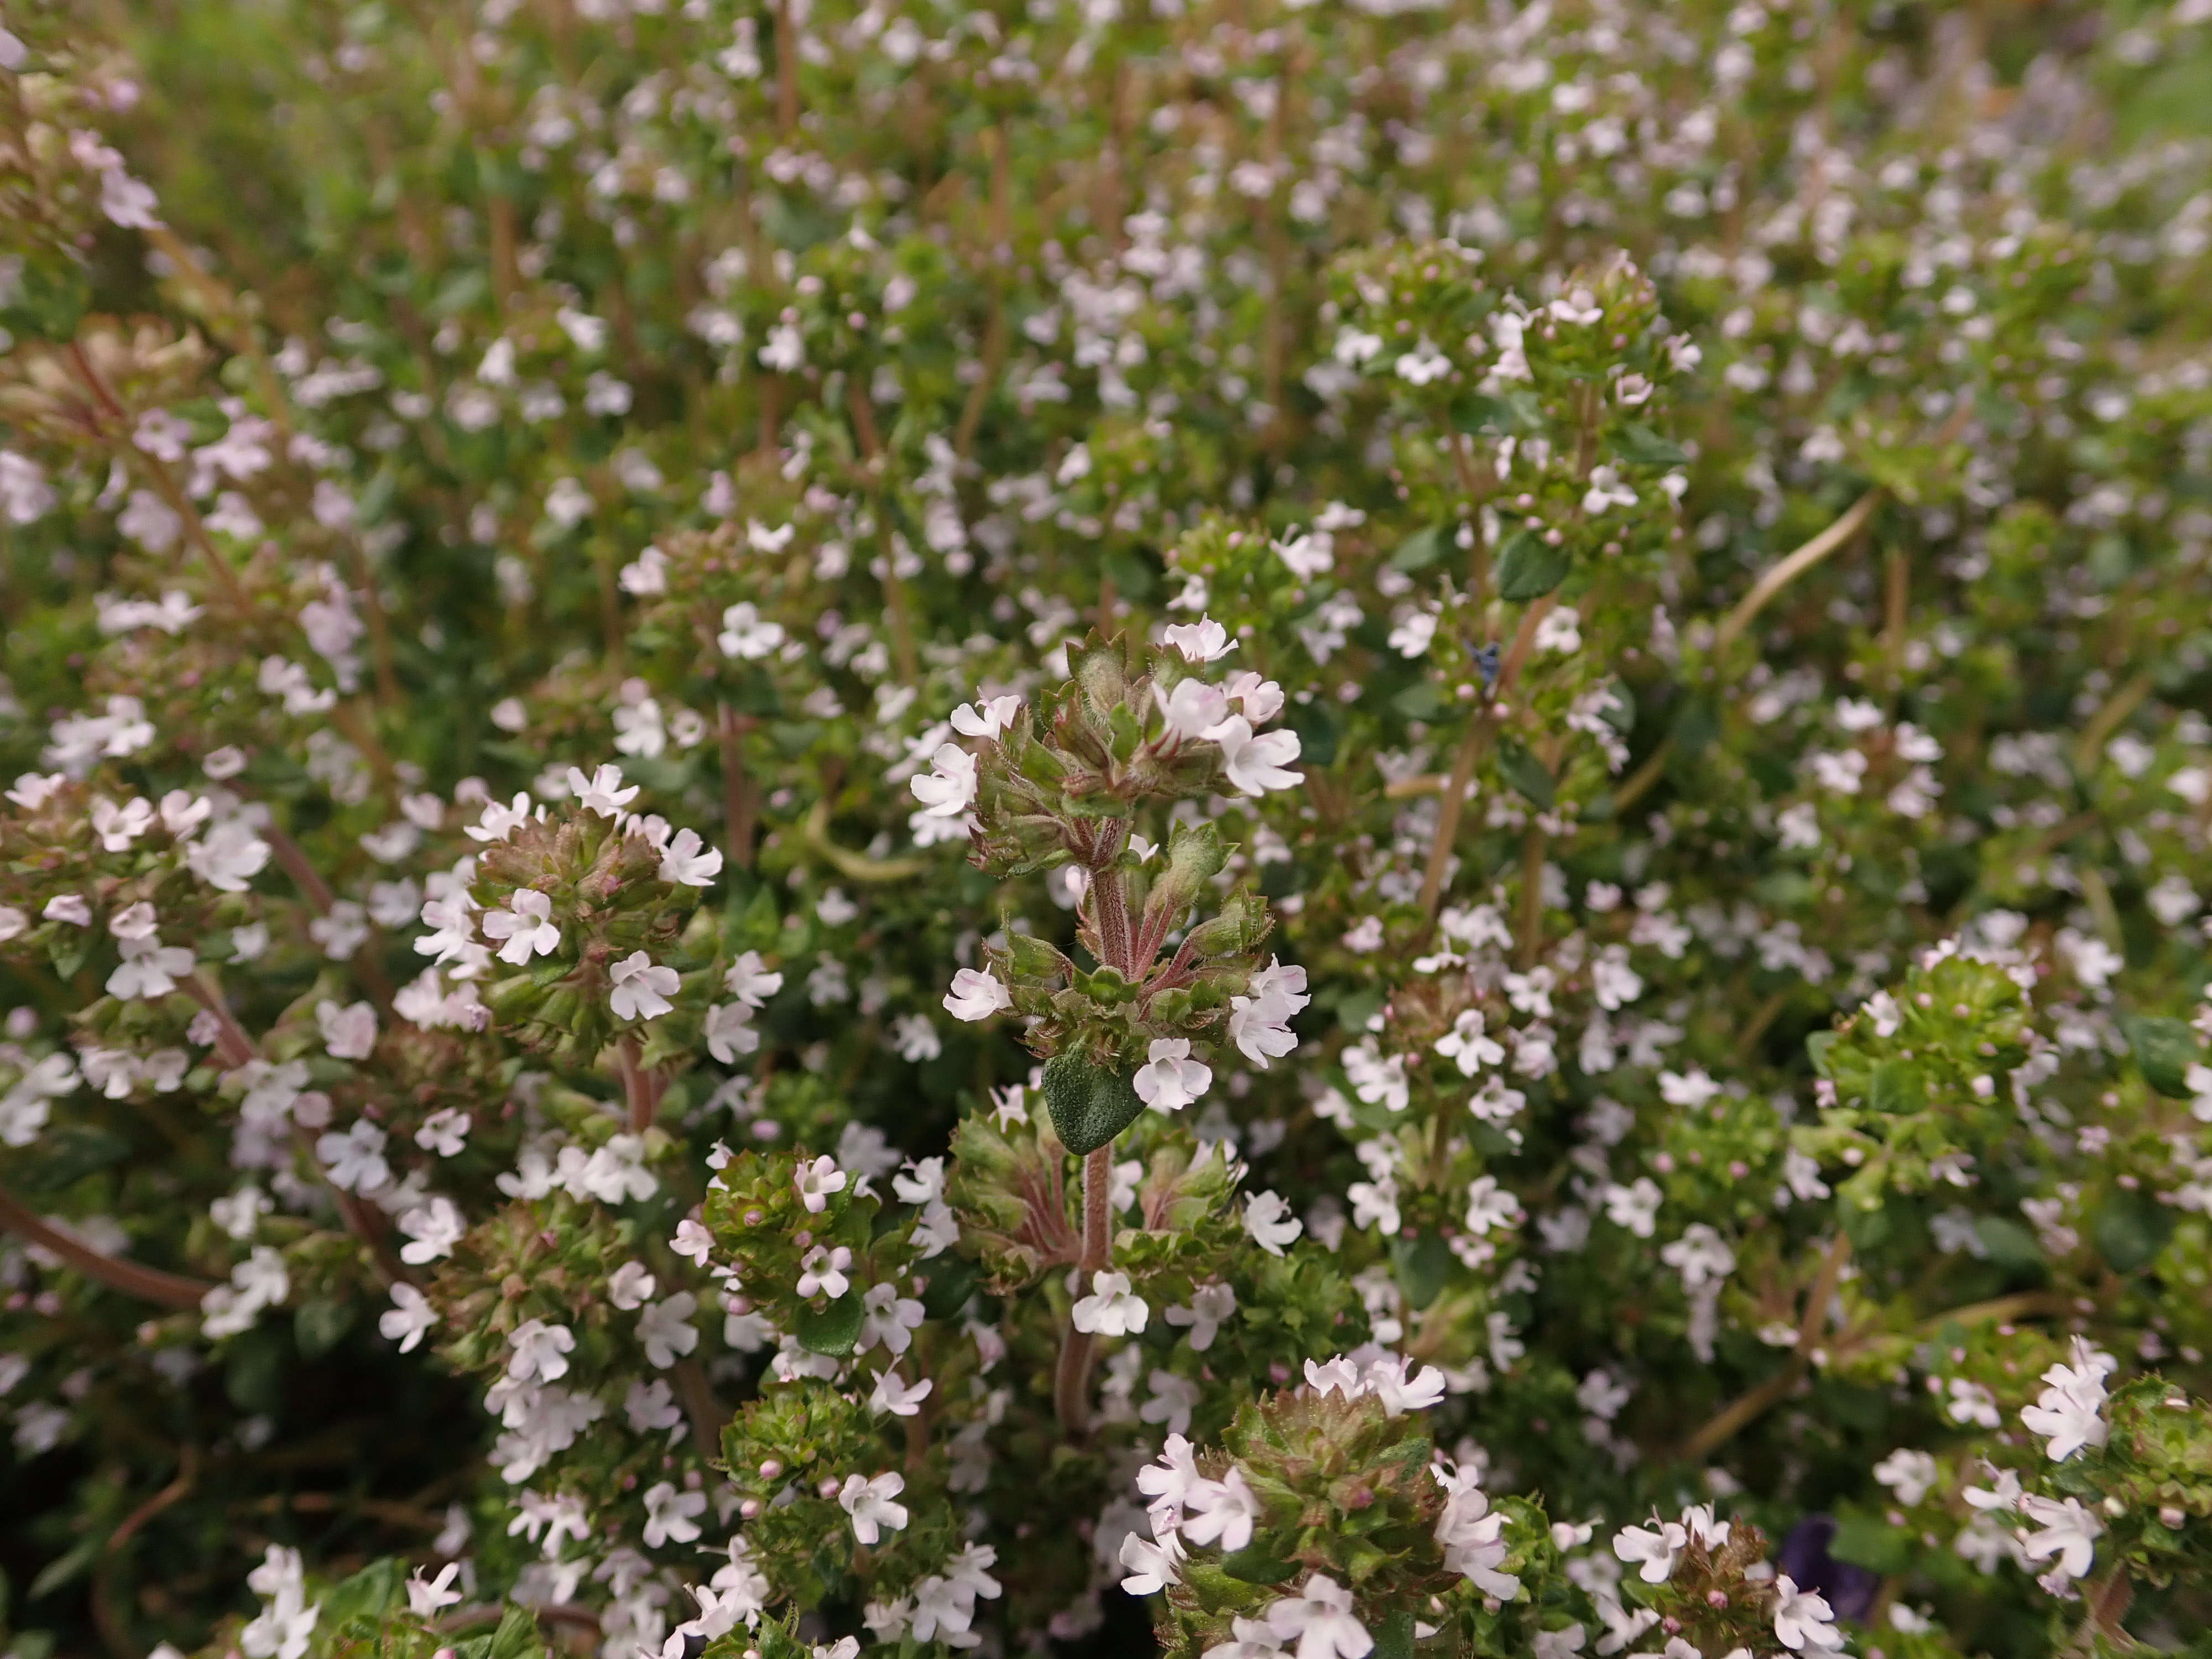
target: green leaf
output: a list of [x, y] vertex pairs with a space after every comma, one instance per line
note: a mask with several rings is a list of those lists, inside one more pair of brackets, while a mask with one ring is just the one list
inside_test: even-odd
[[226, 1356], [225, 1386], [228, 1399], [240, 1412], [270, 1413], [282, 1404], [291, 1346], [284, 1340], [281, 1326], [268, 1322], [232, 1340]]
[[1503, 433], [1513, 430], [1516, 417], [1510, 406], [1498, 398], [1471, 392], [1455, 399], [1449, 409], [1449, 417], [1455, 430], [1471, 434], [1485, 432]]
[[1841, 1519], [1828, 1551], [1837, 1559], [1887, 1575], [1905, 1571], [1911, 1565], [1916, 1545], [1914, 1535], [1907, 1529], [1892, 1527], [1875, 1516], [1848, 1516]]
[[1285, 1582], [1299, 1570], [1297, 1563], [1276, 1559], [1262, 1544], [1256, 1543], [1246, 1548], [1224, 1556], [1219, 1563], [1222, 1571], [1243, 1583], [1259, 1585], [1273, 1585]]
[[1570, 573], [1571, 559], [1563, 546], [1553, 546], [1534, 532], [1523, 528], [1507, 537], [1498, 563], [1498, 593], [1506, 600], [1516, 602], [1533, 601], [1555, 590]]
[[1152, 563], [1131, 549], [1116, 547], [1109, 550], [1101, 560], [1102, 574], [1112, 580], [1119, 596], [1140, 604], [1151, 599], [1158, 586]]
[[2008, 1271], [2017, 1272], [2039, 1267], [2045, 1262], [2040, 1243], [2033, 1231], [2021, 1224], [2005, 1217], [1984, 1216], [1976, 1218], [1975, 1231], [1983, 1243], [1993, 1264]]
[[1445, 708], [1444, 697], [1434, 682], [1425, 678], [1418, 681], [1390, 699], [1390, 708], [1410, 720], [1432, 721]]
[[332, 1589], [323, 1601], [324, 1617], [334, 1626], [356, 1617], [380, 1618], [398, 1606], [402, 1599], [404, 1572], [401, 1562], [390, 1557], [373, 1562]]
[[2099, 1211], [2093, 1225], [2093, 1236], [2101, 1253], [2117, 1273], [2132, 1273], [2149, 1265], [2161, 1252], [2175, 1228], [2177, 1218], [2172, 1207], [2159, 1204], [2142, 1191], [2115, 1190]]
[[1412, 534], [1401, 543], [1389, 562], [1394, 569], [1408, 574], [1422, 569], [1443, 556], [1447, 545], [1445, 527], [1440, 526], [1431, 526]]
[[0, 325], [13, 333], [57, 342], [70, 340], [92, 299], [92, 286], [79, 262], [58, 250], [45, 249], [27, 254], [0, 312]]
[[1499, 397], [1469, 392], [1453, 401], [1449, 414], [1455, 428], [1463, 432], [1502, 434], [1533, 431], [1542, 424], [1541, 408], [1528, 392], [1508, 392]]
[[977, 1286], [975, 1267], [963, 1257], [940, 1256], [932, 1264], [921, 1298], [926, 1316], [936, 1321], [954, 1318], [967, 1304]]
[[1692, 758], [1702, 752], [1719, 733], [1718, 715], [1710, 697], [1693, 693], [1682, 697], [1669, 733], [1679, 754]]
[[1340, 1029], [1355, 1037], [1368, 1030], [1368, 1022], [1380, 1011], [1387, 999], [1387, 993], [1379, 988], [1370, 988], [1346, 994], [1337, 1005], [1337, 1018]]
[[1861, 1203], [1850, 1203], [1839, 1206], [1839, 1218], [1844, 1231], [1855, 1249], [1863, 1253], [1878, 1247], [1890, 1237], [1893, 1225], [1887, 1206], [1877, 1203], [1869, 1207]]
[[511, 1604], [506, 1607], [498, 1627], [490, 1638], [485, 1659], [536, 1659], [546, 1650], [534, 1617], [526, 1608]]
[[1600, 711], [1601, 719], [1620, 735], [1626, 738], [1633, 731], [1637, 716], [1637, 702], [1632, 690], [1625, 680], [1615, 679], [1609, 685], [1613, 701]]
[[314, 1358], [328, 1352], [342, 1340], [355, 1321], [355, 1304], [326, 1297], [317, 1297], [301, 1304], [295, 1314], [295, 1340], [303, 1358]]
[[48, 1564], [30, 1583], [25, 1599], [33, 1601], [66, 1585], [90, 1569], [99, 1555], [105, 1539], [98, 1533], [89, 1533], [68, 1552]]
[[801, 1345], [812, 1352], [833, 1358], [843, 1358], [854, 1351], [866, 1312], [862, 1294], [855, 1289], [818, 1310], [803, 1306], [795, 1320], [794, 1333]]
[[21, 1192], [36, 1194], [63, 1191], [89, 1174], [124, 1160], [131, 1151], [129, 1141], [112, 1133], [88, 1124], [63, 1124], [46, 1133], [38, 1142], [40, 1156], [21, 1166], [14, 1179]]
[[2189, 1024], [2171, 1018], [2128, 1017], [2122, 1024], [2136, 1060], [2148, 1084], [2157, 1092], [2169, 1097], [2189, 1097], [2193, 1092], [2185, 1081], [2189, 1066], [2202, 1062], [2202, 1048]]
[[1900, 1060], [1887, 1060], [1874, 1066], [1869, 1079], [1867, 1102], [1870, 1110], [1892, 1115], [1905, 1115], [1920, 1109], [1926, 1102], [1925, 1085], [1917, 1065]]
[[1517, 741], [1501, 738], [1496, 750], [1500, 776], [1512, 787], [1540, 810], [1548, 810], [1553, 805], [1555, 792], [1553, 778], [1534, 755]]
[[1401, 1610], [1389, 1616], [1375, 1636], [1370, 1659], [1414, 1659], [1415, 1650], [1414, 1620], [1411, 1611]]
[[1056, 1133], [1068, 1152], [1080, 1157], [1108, 1145], [1145, 1109], [1130, 1079], [1097, 1066], [1072, 1053], [1062, 1053], [1048, 1061], [1043, 1070], [1042, 1090]]
[[1408, 1306], [1418, 1311], [1429, 1307], [1441, 1292], [1449, 1275], [1454, 1258], [1448, 1243], [1440, 1233], [1431, 1229], [1410, 1240], [1401, 1237], [1392, 1242], [1390, 1252], [1393, 1270]]
[[1832, 1030], [1813, 1033], [1806, 1038], [1806, 1048], [1813, 1069], [1819, 1077], [1833, 1079], [1826, 1060], [1827, 1054], [1838, 1037], [1838, 1034]]
[[1623, 424], [1615, 443], [1620, 453], [1630, 461], [1643, 465], [1671, 467], [1686, 465], [1690, 458], [1681, 447], [1647, 425], [1632, 422]]
[[1287, 723], [1300, 739], [1300, 765], [1325, 768], [1333, 764], [1337, 757], [1344, 720], [1332, 701], [1317, 697], [1306, 704], [1294, 704]]

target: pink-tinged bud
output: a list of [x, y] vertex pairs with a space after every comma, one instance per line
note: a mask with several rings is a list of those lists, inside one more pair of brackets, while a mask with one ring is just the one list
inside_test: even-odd
[[756, 1206], [747, 1210], [743, 1216], [744, 1224], [748, 1226], [757, 1226], [765, 1219], [763, 1212]]
[[802, 1229], [794, 1236], [793, 1243], [798, 1248], [804, 1250], [813, 1243], [813, 1237], [810, 1230]]
[[825, 1476], [817, 1485], [817, 1494], [825, 1499], [834, 1498], [840, 1489], [840, 1482], [833, 1477]]
[[2185, 1524], [2187, 1519], [2186, 1511], [2176, 1506], [2162, 1506], [2159, 1511], [2159, 1519], [2161, 1525], [2170, 1530], [2178, 1530]]
[[759, 1472], [763, 1479], [773, 1480], [780, 1477], [784, 1468], [780, 1461], [771, 1458], [762, 1462], [759, 1467]]
[[749, 1521], [757, 1517], [763, 1507], [758, 1499], [746, 1498], [740, 1503], [738, 1510], [741, 1518]]
[[1717, 1588], [1708, 1591], [1705, 1598], [1709, 1606], [1717, 1608], [1724, 1608], [1729, 1603], [1729, 1596], [1724, 1591]]

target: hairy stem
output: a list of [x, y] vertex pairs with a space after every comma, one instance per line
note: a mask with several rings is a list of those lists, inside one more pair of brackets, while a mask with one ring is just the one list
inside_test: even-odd
[[1133, 981], [1138, 973], [1127, 901], [1127, 877], [1119, 868], [1093, 869], [1091, 887], [1094, 921], [1099, 939], [1103, 963]]
[[639, 1042], [635, 1036], [623, 1036], [616, 1051], [627, 1105], [629, 1128], [632, 1133], [641, 1134], [654, 1124], [659, 1103], [665, 1087], [665, 1082], [658, 1070], [642, 1066]]
[[[1097, 1148], [1085, 1158], [1085, 1193], [1082, 1252], [1079, 1265], [1079, 1293], [1091, 1290], [1095, 1274], [1108, 1269], [1111, 1265], [1110, 1194], [1112, 1175], [1111, 1146]], [[1089, 1421], [1088, 1379], [1097, 1344], [1091, 1334], [1075, 1329], [1071, 1320], [1064, 1336], [1055, 1374], [1054, 1394], [1055, 1413], [1064, 1431], [1073, 1437], [1085, 1433]]]

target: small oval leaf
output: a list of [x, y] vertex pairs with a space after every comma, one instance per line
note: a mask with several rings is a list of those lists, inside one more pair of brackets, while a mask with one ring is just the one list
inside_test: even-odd
[[1042, 1090], [1056, 1133], [1068, 1152], [1079, 1157], [1108, 1145], [1145, 1109], [1130, 1079], [1095, 1066], [1074, 1054], [1062, 1054], [1048, 1061], [1043, 1072]]
[[1550, 545], [1536, 534], [1524, 529], [1508, 538], [1497, 566], [1499, 596], [1510, 601], [1524, 602], [1540, 598], [1556, 589], [1568, 574], [1572, 562], [1564, 548]]
[[833, 1358], [842, 1358], [854, 1352], [866, 1313], [860, 1291], [853, 1290], [820, 1310], [804, 1308], [794, 1321], [794, 1333], [801, 1345], [810, 1351]]

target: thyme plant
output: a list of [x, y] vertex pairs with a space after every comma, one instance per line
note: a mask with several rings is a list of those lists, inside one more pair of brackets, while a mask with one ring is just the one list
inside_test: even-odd
[[8, 1659], [834, 1659], [972, 1650], [1233, 1659], [1879, 1659], [2212, 1652], [2212, 584], [2211, 6], [1584, 0], [8, 0], [0, 39], [0, 1644]]

